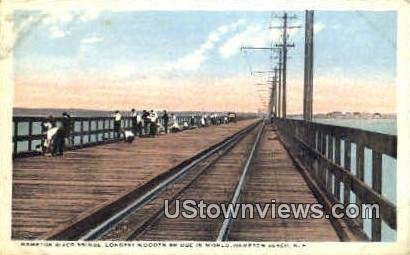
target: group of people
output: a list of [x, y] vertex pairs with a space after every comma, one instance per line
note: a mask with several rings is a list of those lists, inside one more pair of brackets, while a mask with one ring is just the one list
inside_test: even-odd
[[[143, 137], [154, 137], [160, 133], [179, 132], [188, 129], [199, 127], [205, 127], [211, 125], [218, 125], [228, 123], [228, 116], [218, 116], [218, 114], [213, 114], [209, 115], [205, 114], [198, 116], [185, 117], [182, 121], [179, 122], [175, 114], [169, 114], [165, 109], [162, 113], [161, 116], [154, 110], [138, 112], [134, 109], [131, 109], [130, 115], [131, 119], [131, 128], [127, 129], [122, 127], [123, 116], [118, 110], [114, 112], [113, 116], [114, 128], [114, 137], [118, 140], [122, 138], [127, 142], [132, 143], [136, 136]], [[74, 142], [72, 130], [74, 130], [72, 118], [66, 111], [62, 115], [62, 120], [57, 122], [51, 114], [46, 122], [42, 125], [46, 131], [46, 138], [42, 145], [42, 151], [44, 154], [53, 156], [62, 155], [67, 144], [73, 146]]]
[[49, 116], [48, 121], [43, 124], [43, 127], [46, 131], [46, 138], [43, 142], [42, 147], [41, 145], [43, 154], [48, 155], [54, 156], [63, 155], [64, 150], [66, 142], [66, 139], [69, 144], [74, 145], [74, 140], [71, 134], [72, 126], [73, 124], [71, 120], [71, 116], [68, 113], [64, 112], [62, 114], [63, 119], [61, 123], [57, 123], [57, 122], [52, 115]]
[[228, 124], [228, 116], [219, 115], [215, 113], [210, 115], [204, 114], [197, 117], [193, 115], [189, 118], [185, 118], [185, 120], [179, 123], [175, 114], [169, 114], [165, 109], [160, 117], [156, 111], [152, 110], [150, 111], [144, 110], [139, 114], [135, 109], [131, 109], [131, 130], [126, 130], [121, 127], [121, 122], [123, 117], [119, 111], [114, 111], [114, 130], [117, 139], [120, 139], [122, 133], [123, 134], [124, 140], [128, 142], [132, 142], [136, 136], [143, 137], [154, 137], [159, 134], [162, 133], [166, 134], [170, 132], [177, 132], [196, 127], [205, 127], [211, 125]]
[[[158, 132], [159, 122], [159, 118], [157, 113], [153, 110], [149, 111], [145, 110], [140, 114], [133, 109], [131, 109], [131, 130], [126, 130], [121, 127], [121, 122], [123, 118], [119, 111], [115, 111], [114, 116], [114, 130], [117, 139], [120, 139], [122, 133], [123, 134], [124, 140], [128, 142], [132, 142], [137, 134], [140, 137], [147, 136], [154, 137]], [[164, 109], [164, 113], [162, 117], [164, 119], [164, 123], [166, 123], [165, 128], [165, 133], [169, 132], [167, 128], [169, 118], [167, 113]]]
[[162, 133], [166, 134], [170, 132], [178, 132], [183, 130], [194, 126], [196, 122], [193, 115], [188, 125], [188, 122], [184, 122], [181, 126], [178, 122], [176, 114], [169, 114], [165, 109], [160, 117], [157, 112], [153, 110], [150, 111], [144, 110], [139, 114], [135, 109], [131, 109], [131, 129], [129, 130], [123, 129], [121, 126], [121, 122], [123, 117], [119, 111], [114, 111], [114, 131], [118, 140], [123, 134], [124, 139], [128, 142], [132, 142], [135, 136], [144, 137], [154, 137], [159, 134]]

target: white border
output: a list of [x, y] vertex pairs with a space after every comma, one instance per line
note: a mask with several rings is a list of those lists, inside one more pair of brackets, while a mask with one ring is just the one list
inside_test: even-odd
[[[410, 0], [384, 1], [328, 1], [313, 1], [255, 0], [251, 1], [237, 0], [213, 1], [206, 0], [196, 1], [185, 0], [163, 1], [106, 1], [102, 3], [98, 1], [26, 1], [6, 0], [0, 3], [0, 58], [0, 186], [1, 203], [0, 218], [0, 250], [6, 254], [36, 254], [40, 253], [83, 254], [95, 253], [100, 254], [144, 253], [179, 254], [189, 253], [208, 254], [239, 254], [260, 253], [291, 254], [402, 254], [410, 253], [409, 237], [410, 177], [409, 173], [410, 159], [410, 105], [408, 101], [410, 97], [410, 17]], [[118, 11], [143, 10], [206, 10], [213, 11], [242, 10], [246, 11], [287, 10], [303, 10], [307, 9], [322, 10], [396, 10], [398, 14], [398, 33], [397, 54], [398, 58], [397, 73], [397, 102], [398, 146], [397, 175], [398, 181], [397, 190], [398, 220], [397, 243], [306, 243], [307, 247], [299, 249], [276, 248], [272, 249], [251, 248], [241, 249], [222, 248], [218, 249], [211, 248], [198, 250], [189, 248], [180, 249], [152, 248], [83, 248], [79, 249], [69, 248], [31, 248], [21, 247], [18, 241], [10, 242], [11, 230], [11, 175], [12, 171], [11, 150], [13, 81], [12, 54], [7, 48], [13, 38], [11, 13], [19, 9], [32, 10], [51, 9], [73, 9], [94, 8]]]

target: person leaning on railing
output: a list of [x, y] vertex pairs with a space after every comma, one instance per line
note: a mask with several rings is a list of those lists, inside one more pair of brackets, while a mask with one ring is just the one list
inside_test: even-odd
[[44, 140], [43, 147], [43, 154], [46, 155], [50, 152], [52, 156], [61, 155], [63, 155], [64, 146], [65, 142], [65, 135], [63, 127], [59, 127], [56, 122], [54, 118], [50, 115], [48, 120], [45, 124], [44, 122], [44, 127], [46, 130], [46, 139]]
[[119, 112], [118, 109], [116, 112], [115, 110], [114, 119], [114, 131], [116, 135], [116, 139], [120, 139], [121, 135], [121, 124], [122, 116]]

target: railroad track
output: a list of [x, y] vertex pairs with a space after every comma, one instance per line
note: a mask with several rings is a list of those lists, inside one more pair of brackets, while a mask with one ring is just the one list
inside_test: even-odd
[[70, 226], [55, 233], [46, 239], [53, 240], [189, 240], [225, 240], [232, 221], [231, 217], [226, 218], [208, 219], [195, 218], [187, 219], [181, 217], [170, 219], [164, 217], [164, 201], [168, 200], [171, 208], [175, 207], [175, 201], [184, 199], [203, 200], [209, 203], [237, 203], [240, 193], [264, 128], [263, 124], [259, 122], [251, 125], [197, 156], [177, 169], [173, 169], [120, 200], [76, 222]]
[[[206, 203], [225, 204], [237, 202], [248, 170], [263, 129], [261, 125], [258, 129], [254, 130], [247, 135], [234, 147], [227, 151], [206, 167], [194, 178], [189, 178], [189, 183], [185, 186], [173, 197], [172, 201], [171, 208], [175, 208], [175, 200], [181, 201], [192, 200], [199, 202], [201, 199]], [[147, 217], [146, 223], [135, 229], [129, 234], [125, 236], [125, 240], [179, 240], [218, 241], [225, 240], [232, 220], [231, 216], [226, 218], [221, 217], [215, 218], [201, 218], [200, 216], [193, 218], [185, 218], [180, 215], [176, 218], [166, 218], [163, 205], [154, 214], [148, 215], [142, 211], [133, 215], [127, 223], [122, 226], [118, 226], [115, 230], [104, 236], [103, 240], [116, 240], [124, 238], [123, 231], [133, 225], [133, 220], [137, 221], [142, 218]]]

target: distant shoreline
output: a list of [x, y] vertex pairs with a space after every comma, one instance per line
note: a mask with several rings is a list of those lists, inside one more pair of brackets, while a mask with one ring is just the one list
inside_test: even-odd
[[[397, 119], [397, 115], [394, 113], [370, 113], [364, 112], [366, 113], [352, 114], [345, 114], [347, 115], [342, 114], [338, 115], [328, 114], [315, 114], [313, 115], [313, 119], [331, 119], [352, 120], [363, 120], [370, 119], [368, 120], [379, 119]], [[298, 119], [303, 119], [303, 115], [288, 115], [288, 117]]]
[[[78, 117], [103, 117], [110, 116], [114, 113], [115, 109], [111, 111], [105, 110], [86, 109], [68, 108], [24, 108], [15, 107], [13, 110], [13, 116], [38, 117], [45, 117], [50, 115], [55, 116], [61, 116], [63, 112], [66, 112], [73, 116]], [[190, 114], [199, 113], [205, 111], [194, 111], [184, 110], [186, 111], [180, 110], [181, 111], [175, 110], [176, 111], [169, 110], [168, 113], [179, 113]], [[236, 112], [244, 115], [254, 115], [257, 113], [251, 112]], [[123, 110], [119, 109], [120, 112], [125, 115], [131, 112], [131, 109], [127, 110]], [[230, 111], [208, 111], [206, 112], [225, 113]], [[136, 109], [137, 112], [140, 112], [144, 109]], [[159, 110], [155, 110], [161, 112], [167, 109], [161, 109]], [[151, 110], [151, 108], [146, 108], [146, 110]]]

